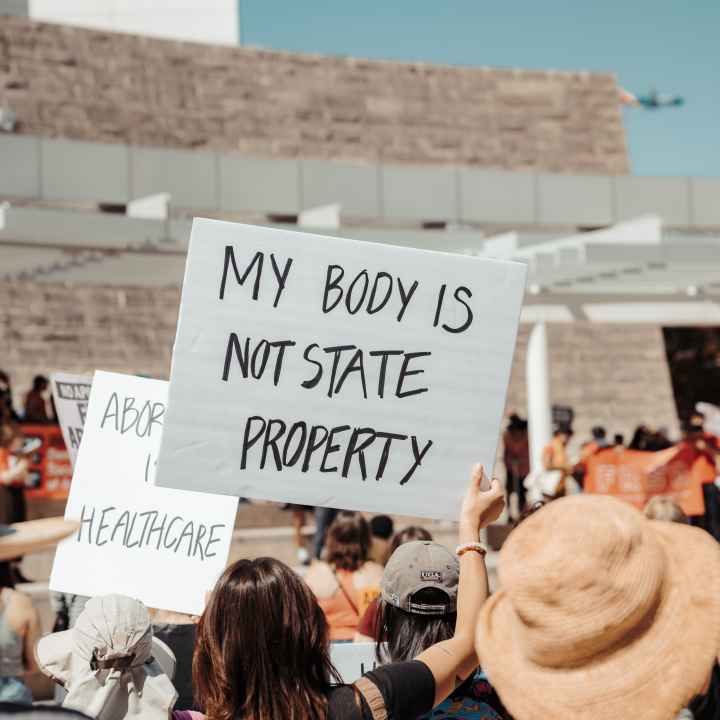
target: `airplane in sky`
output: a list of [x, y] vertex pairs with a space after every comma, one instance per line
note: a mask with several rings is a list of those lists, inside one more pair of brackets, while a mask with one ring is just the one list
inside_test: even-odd
[[653, 110], [669, 107], [679, 107], [684, 105], [685, 101], [682, 96], [660, 93], [654, 88], [649, 93], [642, 95], [635, 95], [621, 88], [620, 94], [621, 104]]

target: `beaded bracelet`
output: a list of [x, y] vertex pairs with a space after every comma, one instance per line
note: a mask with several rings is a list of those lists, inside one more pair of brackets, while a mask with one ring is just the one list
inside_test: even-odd
[[487, 548], [478, 542], [473, 542], [460, 545], [458, 545], [455, 551], [456, 556], [461, 556], [467, 552], [470, 551], [478, 552], [483, 558], [487, 553]]

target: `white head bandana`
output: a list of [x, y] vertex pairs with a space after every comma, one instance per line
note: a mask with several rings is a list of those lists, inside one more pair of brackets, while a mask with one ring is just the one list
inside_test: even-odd
[[68, 692], [62, 707], [76, 709], [98, 720], [122, 720], [126, 718], [142, 718], [146, 720], [167, 720], [177, 699], [177, 693], [171, 681], [175, 666], [174, 654], [166, 645], [153, 637], [149, 613], [141, 602], [119, 595], [110, 595], [89, 600], [73, 629], [43, 637], [37, 645], [38, 662], [43, 672], [62, 684]]

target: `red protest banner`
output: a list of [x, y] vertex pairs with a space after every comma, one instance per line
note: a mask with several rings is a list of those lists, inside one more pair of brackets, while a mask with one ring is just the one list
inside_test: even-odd
[[46, 425], [24, 424], [20, 427], [27, 438], [38, 438], [41, 442], [40, 447], [31, 454], [30, 459], [29, 476], [26, 488], [26, 496], [30, 499], [67, 499], [72, 478], [72, 467], [62, 435], [60, 427], [56, 425]]
[[669, 496], [689, 515], [703, 515], [705, 511], [702, 488], [704, 483], [713, 481], [716, 473], [714, 464], [707, 454], [699, 452], [692, 444], [681, 443], [671, 448], [657, 452], [648, 452], [615, 448], [609, 448], [592, 455], [586, 462], [587, 471], [584, 486], [585, 492], [614, 495], [642, 509], [650, 498], [657, 495]]

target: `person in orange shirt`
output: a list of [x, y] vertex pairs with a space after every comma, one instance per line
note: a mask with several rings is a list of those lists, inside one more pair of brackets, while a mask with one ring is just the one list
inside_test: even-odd
[[583, 463], [590, 457], [600, 450], [609, 447], [609, 444], [607, 440], [605, 427], [600, 426], [594, 426], [591, 430], [592, 440], [584, 444], [581, 449], [580, 456], [580, 462]]
[[331, 641], [351, 641], [354, 637], [359, 622], [370, 604], [379, 594], [383, 566], [369, 560], [370, 536], [368, 524], [360, 513], [340, 512], [327, 532], [327, 560], [314, 562], [308, 570], [305, 580], [317, 598], [329, 625]]
[[682, 443], [693, 447], [698, 454], [692, 465], [691, 473], [696, 482], [702, 483], [703, 498], [705, 506], [705, 516], [693, 516], [691, 520], [692, 524], [703, 528], [720, 541], [720, 491], [715, 483], [717, 477], [720, 473], [720, 442], [717, 437], [705, 431], [704, 426], [704, 416], [696, 411], [683, 425], [683, 438]]
[[553, 493], [549, 494], [544, 491], [547, 500], [555, 499], [565, 495], [567, 478], [571, 476], [575, 466], [569, 460], [567, 449], [568, 444], [573, 434], [571, 427], [566, 424], [559, 424], [556, 428], [551, 442], [543, 448], [542, 458], [544, 471], [559, 471], [559, 480]]
[[16, 518], [12, 517], [12, 503], [10, 499], [10, 489], [16, 487], [23, 487], [28, 473], [29, 465], [28, 458], [17, 454], [23, 443], [23, 434], [8, 423], [0, 427], [0, 488], [5, 491], [2, 496], [7, 495], [0, 504], [0, 522], [4, 523], [17, 522]]
[[586, 443], [581, 447], [579, 461], [575, 469], [574, 476], [582, 486], [587, 471], [587, 463], [590, 458], [598, 452], [609, 447], [606, 430], [601, 426], [594, 426], [591, 430], [592, 439]]

